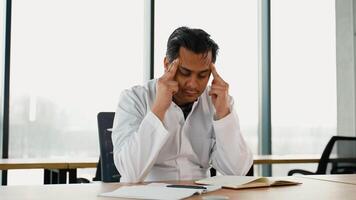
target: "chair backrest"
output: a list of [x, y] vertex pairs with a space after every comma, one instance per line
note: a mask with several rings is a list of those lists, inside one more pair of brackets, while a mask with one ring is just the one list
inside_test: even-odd
[[351, 174], [356, 173], [356, 137], [338, 136], [333, 136], [329, 141], [324, 150], [321, 157], [316, 174]]
[[112, 132], [113, 122], [115, 114], [114, 112], [100, 112], [97, 116], [98, 125], [100, 153], [101, 175], [101, 180], [104, 182], [119, 182], [121, 177], [118, 171], [117, 170], [113, 160], [113, 146], [111, 136]]

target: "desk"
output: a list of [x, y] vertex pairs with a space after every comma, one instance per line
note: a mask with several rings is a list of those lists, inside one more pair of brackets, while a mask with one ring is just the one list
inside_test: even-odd
[[87, 158], [27, 158], [11, 159], [13, 158], [7, 159], [0, 159], [0, 170], [17, 169], [65, 169], [88, 168], [96, 168], [96, 166], [98, 162], [98, 158], [96, 157], [89, 157]]
[[19, 169], [44, 169], [44, 184], [49, 184], [66, 183], [67, 173], [69, 173], [69, 181], [73, 183], [76, 182], [76, 170], [70, 170], [67, 163], [65, 159], [45, 158], [46, 159], [38, 158], [33, 158], [25, 159], [22, 158], [18, 159], [0, 159], [0, 170]]
[[[0, 159], [0, 170], [19, 169], [44, 169], [44, 184], [55, 183], [66, 183], [67, 172], [69, 175], [69, 183], [75, 183], [77, 175], [77, 168], [96, 168], [98, 161], [98, 157], [88, 157], [86, 158], [39, 158], [34, 159], [30, 158], [20, 159]], [[319, 162], [320, 155], [316, 154], [291, 154], [289, 155], [254, 155], [254, 164], [280, 164], [303, 163], [315, 163]]]
[[288, 155], [254, 155], [254, 164], [283, 164], [302, 163], [318, 163], [320, 159], [321, 155], [317, 154], [290, 154]]
[[[346, 184], [321, 180], [299, 177], [283, 177], [283, 179], [298, 181], [302, 182], [303, 184], [295, 186], [272, 187], [266, 188], [245, 189], [239, 190], [223, 189], [202, 195], [194, 196], [188, 199], [195, 200], [200, 199], [204, 196], [213, 195], [222, 195], [230, 197], [230, 200], [237, 199], [244, 199], [248, 200], [255, 199], [271, 200], [280, 199], [287, 199], [291, 200], [304, 199], [328, 199], [332, 200], [339, 199], [348, 200], [355, 199], [354, 195], [356, 192], [356, 185]], [[2, 200], [30, 200], [34, 199], [38, 200], [59, 199], [92, 200], [117, 200], [120, 198], [114, 198], [98, 197], [97, 195], [104, 192], [112, 191], [126, 184], [120, 183], [95, 183], [91, 184], [71, 184], [28, 186], [0, 186], [0, 195]], [[184, 181], [179, 183], [184, 184], [191, 183], [191, 182]]]
[[[30, 159], [32, 158], [8, 159], [0, 159], [0, 170], [17, 169], [65, 169], [88, 168], [96, 168], [98, 161], [98, 157], [88, 157], [86, 158], [40, 158]], [[254, 155], [254, 164], [279, 164], [302, 163], [317, 163], [320, 159], [320, 155], [316, 154], [291, 154], [289, 155]]]
[[[262, 164], [284, 164], [303, 163], [318, 163], [320, 159], [321, 156], [317, 154], [291, 154], [287, 155], [253, 155], [253, 159], [254, 159], [253, 165]], [[253, 175], [254, 173], [254, 167], [252, 167], [249, 173]]]
[[65, 183], [67, 178], [67, 172], [69, 175], [69, 183], [76, 183], [77, 173], [77, 168], [96, 168], [97, 163], [99, 158], [38, 158], [14, 159], [10, 158], [11, 159], [0, 159], [0, 170], [19, 169], [44, 169], [44, 184]]
[[356, 185], [356, 174], [342, 174], [338, 175], [312, 175], [304, 176], [302, 177], [307, 178], [321, 180], [335, 182], [350, 184]]
[[0, 159], [0, 170], [17, 169], [66, 169], [68, 168], [68, 164], [66, 163], [64, 159], [53, 159], [49, 158], [43, 159], [25, 159], [19, 158], [21, 159]]
[[69, 178], [69, 183], [76, 183], [77, 177], [77, 169], [80, 168], [96, 168], [98, 163], [98, 158], [96, 157], [92, 157], [90, 158], [76, 158], [66, 159], [66, 162], [68, 166]]
[[[255, 164], [283, 164], [302, 163], [318, 163], [320, 159], [321, 155], [319, 154], [290, 154], [286, 155], [253, 155], [254, 163]], [[71, 168], [95, 168], [97, 164], [98, 160], [97, 158], [91, 158], [83, 158], [67, 160], [67, 162]]]
[[99, 158], [97, 157], [90, 157], [86, 158], [74, 158], [66, 159], [66, 163], [68, 164], [68, 168], [70, 169], [85, 168], [96, 168], [98, 163]]

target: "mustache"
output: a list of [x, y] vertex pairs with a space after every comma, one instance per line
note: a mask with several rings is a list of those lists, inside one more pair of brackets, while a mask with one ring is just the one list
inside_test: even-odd
[[200, 91], [196, 89], [184, 88], [181, 90], [184, 92], [190, 92], [199, 93]]

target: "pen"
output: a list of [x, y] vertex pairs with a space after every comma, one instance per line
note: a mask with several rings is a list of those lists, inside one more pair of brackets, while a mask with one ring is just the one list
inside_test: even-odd
[[207, 188], [203, 186], [193, 185], [176, 185], [172, 184], [174, 185], [167, 185], [166, 187], [180, 188], [191, 189], [207, 189]]

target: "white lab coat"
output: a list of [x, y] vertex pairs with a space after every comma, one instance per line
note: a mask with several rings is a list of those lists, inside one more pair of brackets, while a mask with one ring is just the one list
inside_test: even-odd
[[163, 124], [156, 115], [151, 112], [151, 107], [155, 99], [156, 91], [156, 80], [152, 80], [143, 86], [135, 86], [128, 90], [123, 91], [115, 116], [112, 134], [112, 138], [114, 149], [114, 161], [117, 168], [121, 175], [121, 182], [161, 181], [164, 180], [191, 180], [205, 178], [209, 176], [209, 168], [212, 166], [219, 172], [224, 175], [245, 175], [251, 167], [253, 161], [251, 151], [247, 146], [241, 134], [237, 115], [233, 107], [233, 99], [231, 98], [231, 113], [225, 117], [216, 121], [213, 119], [215, 110], [207, 89], [203, 93], [193, 105], [192, 109], [186, 120], [181, 109], [173, 102], [165, 114]]

